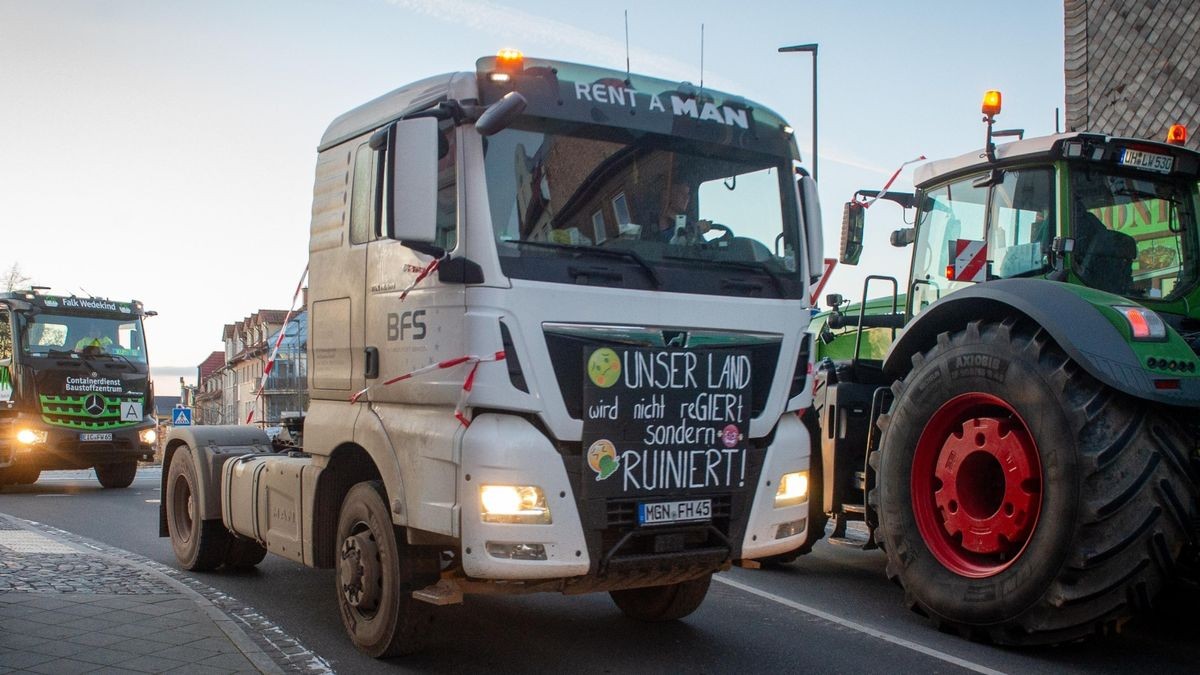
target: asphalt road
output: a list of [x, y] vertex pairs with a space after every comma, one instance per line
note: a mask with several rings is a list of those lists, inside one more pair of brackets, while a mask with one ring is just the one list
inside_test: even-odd
[[[468, 596], [465, 604], [440, 610], [435, 638], [424, 654], [380, 662], [357, 653], [344, 635], [335, 607], [332, 571], [312, 570], [270, 555], [254, 572], [197, 574], [197, 579], [252, 606], [342, 673], [390, 672], [567, 671], [584, 673], [909, 672], [1059, 673], [1070, 672], [1196, 672], [1200, 667], [1200, 623], [1195, 620], [1200, 594], [1175, 591], [1164, 611], [1131, 624], [1122, 635], [1052, 648], [1012, 650], [972, 643], [937, 631], [903, 607], [903, 592], [885, 580], [883, 554], [820, 543], [810, 556], [776, 570], [735, 570], [718, 575], [703, 606], [684, 621], [648, 626], [623, 618], [605, 595]], [[131, 489], [103, 491], [88, 472], [46, 472], [37, 484], [0, 490], [0, 512], [54, 526], [174, 566], [175, 562], [168, 540], [157, 537], [158, 469], [142, 470]]]

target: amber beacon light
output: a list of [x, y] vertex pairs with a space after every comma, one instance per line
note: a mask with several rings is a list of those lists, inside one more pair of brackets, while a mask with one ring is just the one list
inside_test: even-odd
[[1001, 111], [1001, 105], [1002, 99], [1001, 92], [997, 90], [987, 90], [984, 95], [982, 105], [982, 113], [989, 116], [998, 115]]
[[1187, 130], [1185, 126], [1181, 124], [1172, 124], [1169, 129], [1166, 136], [1166, 142], [1170, 144], [1179, 145], [1183, 145], [1187, 139]]

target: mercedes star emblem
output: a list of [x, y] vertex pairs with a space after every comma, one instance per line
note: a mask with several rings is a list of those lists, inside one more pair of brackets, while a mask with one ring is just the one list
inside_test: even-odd
[[94, 417], [100, 417], [104, 412], [106, 407], [104, 399], [99, 394], [90, 394], [84, 401], [84, 410], [90, 415]]

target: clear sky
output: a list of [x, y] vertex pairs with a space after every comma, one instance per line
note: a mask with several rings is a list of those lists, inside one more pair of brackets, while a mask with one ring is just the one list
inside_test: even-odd
[[[210, 0], [193, 2], [149, 0], [0, 0], [0, 270], [16, 262], [34, 282], [61, 291], [143, 301], [160, 315], [147, 321], [147, 335], [159, 394], [174, 395], [179, 375], [194, 379], [196, 366], [221, 345], [221, 328], [261, 308], [286, 308], [305, 263], [316, 144], [328, 122], [341, 112], [406, 83], [434, 73], [473, 69], [476, 58], [510, 45], [532, 55], [624, 69], [623, 11], [628, 7], [633, 71], [696, 82], [700, 79], [700, 24], [705, 25], [704, 82], [771, 106], [791, 121], [807, 162], [809, 153], [811, 62], [807, 54], [778, 54], [780, 45], [819, 42], [819, 170], [827, 255], [836, 255], [842, 203], [858, 188], [879, 188], [896, 166], [920, 155], [939, 159], [982, 146], [979, 101], [985, 89], [1002, 89], [1005, 107], [997, 126], [1025, 128], [1028, 136], [1054, 132], [1054, 109], [1063, 106], [1063, 5], [1053, 0], [1019, 0], [1001, 4], [971, 0], [819, 2], [808, 0], [725, 2], [708, 1], [619, 3], [528, 0]], [[866, 250], [859, 268], [839, 268], [828, 289], [858, 298], [865, 273], [905, 275], [908, 252], [888, 246], [888, 231], [900, 226], [901, 210], [883, 203], [868, 214]], [[911, 165], [896, 186], [910, 189]]]

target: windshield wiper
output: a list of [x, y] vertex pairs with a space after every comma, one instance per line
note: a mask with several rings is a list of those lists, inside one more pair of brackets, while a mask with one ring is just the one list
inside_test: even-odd
[[529, 247], [561, 250], [581, 254], [594, 254], [604, 257], [629, 259], [633, 261], [647, 273], [656, 288], [662, 288], [661, 281], [654, 267], [643, 257], [635, 251], [626, 249], [611, 249], [594, 246], [566, 245], [534, 241], [512, 240], [507, 242], [522, 247]]
[[769, 276], [774, 283], [781, 297], [786, 297], [786, 290], [783, 278], [766, 263], [761, 261], [741, 261], [716, 259], [701, 257], [665, 255], [663, 257], [668, 259], [690, 261], [699, 261], [709, 264], [730, 268], [762, 272]]
[[92, 359], [102, 357], [107, 357], [120, 360], [127, 364], [132, 370], [137, 371], [137, 365], [129, 358], [121, 354], [106, 352], [100, 352], [93, 354], [81, 354], [81, 358], [90, 362]]

